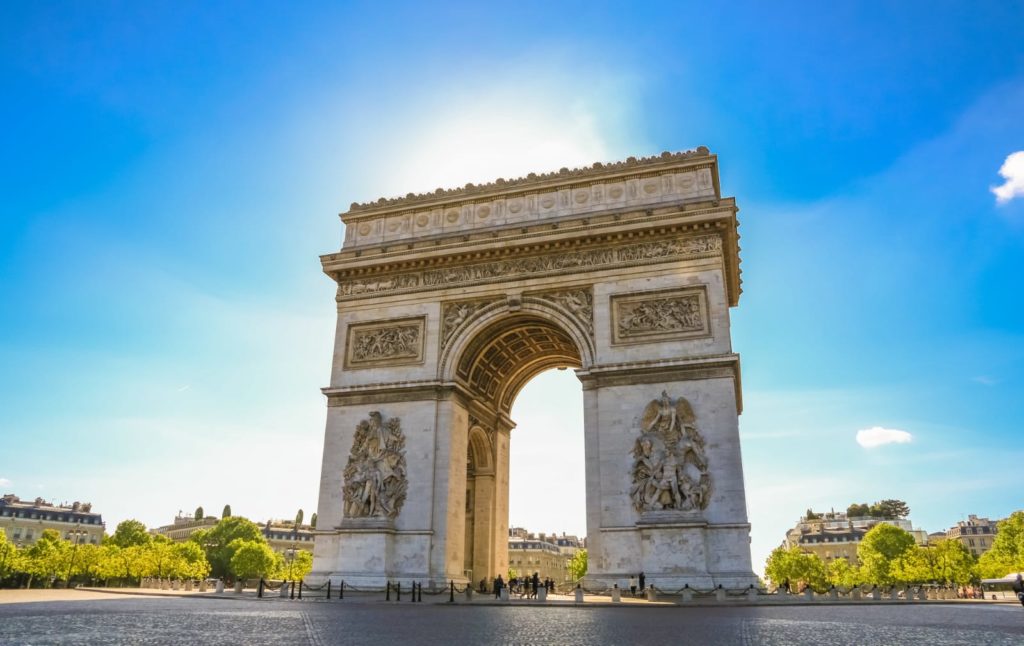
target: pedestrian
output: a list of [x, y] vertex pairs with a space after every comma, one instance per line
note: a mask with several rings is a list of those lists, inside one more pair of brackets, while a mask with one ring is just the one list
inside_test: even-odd
[[636, 594], [638, 585], [638, 581], [636, 576], [631, 576], [629, 580], [629, 586], [632, 597], [636, 597]]
[[1012, 585], [1012, 588], [1023, 607], [1024, 605], [1024, 578], [1022, 578], [1022, 574], [1018, 573], [1015, 580]]
[[540, 582], [539, 575], [537, 572], [534, 572], [532, 578], [532, 591], [531, 598], [537, 599], [538, 595], [538, 590]]
[[501, 590], [504, 585], [505, 584], [500, 573], [494, 580], [494, 584], [495, 598], [499, 599], [501, 595]]
[[639, 583], [639, 588], [642, 594], [645, 590], [646, 586], [646, 580], [644, 572], [640, 572], [638, 577]]

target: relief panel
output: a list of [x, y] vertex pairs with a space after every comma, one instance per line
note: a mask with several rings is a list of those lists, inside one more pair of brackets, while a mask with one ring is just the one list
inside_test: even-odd
[[711, 335], [707, 306], [707, 291], [705, 286], [619, 295], [612, 295], [611, 303], [612, 344], [642, 343], [707, 336]]
[[349, 325], [347, 332], [345, 363], [348, 369], [368, 367], [414, 364], [423, 362], [425, 317], [420, 317], [382, 322], [361, 323]]

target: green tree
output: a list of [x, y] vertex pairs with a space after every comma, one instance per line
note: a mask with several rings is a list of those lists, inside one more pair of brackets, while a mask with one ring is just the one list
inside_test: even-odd
[[163, 578], [172, 578], [173, 562], [175, 558], [174, 542], [166, 536], [156, 535], [144, 551], [144, 576]]
[[947, 540], [939, 540], [926, 547], [914, 546], [907, 551], [902, 559], [895, 563], [894, 577], [898, 582], [911, 584], [916, 583], [949, 583], [963, 585], [970, 583], [974, 579], [976, 562], [969, 550], [957, 541]]
[[65, 576], [71, 565], [71, 546], [69, 542], [62, 539], [57, 531], [52, 529], [46, 529], [34, 544], [25, 550], [21, 566], [23, 570], [30, 575], [29, 588], [33, 578], [42, 581], [43, 585], [47, 587], [51, 586], [57, 578]]
[[77, 547], [77, 554], [74, 561], [74, 568], [71, 576], [83, 579], [90, 584], [96, 579], [100, 577], [101, 567], [105, 554], [103, 548], [99, 545], [88, 543], [83, 543]]
[[212, 576], [221, 578], [228, 577], [231, 572], [230, 565], [234, 552], [233, 542], [239, 539], [243, 541], [249, 541], [266, 544], [266, 540], [259, 526], [245, 518], [229, 516], [221, 519], [216, 525], [208, 530], [200, 530], [191, 535], [190, 540], [203, 547], [211, 569]]
[[909, 532], [889, 524], [881, 523], [868, 530], [858, 547], [858, 556], [864, 576], [865, 582], [882, 586], [891, 585], [897, 582], [895, 569], [902, 560], [909, 557], [909, 553], [915, 546], [914, 538]]
[[805, 520], [812, 520], [819, 519], [820, 515], [814, 513], [812, 509], [808, 508], [806, 512]]
[[829, 584], [837, 587], [849, 589], [861, 584], [861, 575], [859, 569], [855, 566], [850, 564], [846, 558], [836, 558], [826, 564], [826, 579]]
[[228, 504], [226, 504], [223, 509], [222, 512], [222, 519], [226, 519], [231, 517], [232, 513], [231, 512], [231, 506]]
[[277, 567], [274, 573], [274, 578], [286, 580], [303, 580], [312, 570], [313, 560], [313, 556], [311, 552], [306, 550], [295, 550], [292, 554], [281, 557], [278, 561]]
[[789, 548], [781, 546], [771, 552], [766, 562], [765, 574], [778, 588], [788, 582], [791, 589], [797, 589], [802, 584], [812, 587], [816, 591], [822, 592], [827, 588], [825, 566], [817, 555], [805, 553], [797, 545]]
[[985, 578], [1000, 578], [1009, 573], [1024, 571], [1024, 511], [1016, 511], [1007, 518], [998, 522], [996, 535], [991, 548], [980, 557], [978, 564], [978, 573]]
[[210, 565], [202, 548], [197, 543], [186, 542], [174, 544], [175, 555], [174, 564], [176, 577], [187, 579], [205, 579], [210, 571]]
[[297, 513], [295, 519], [295, 526], [297, 527], [301, 525], [304, 518], [304, 511], [300, 508]]
[[274, 571], [277, 565], [276, 555], [265, 542], [237, 539], [231, 543], [232, 553], [229, 564], [231, 573], [239, 579], [248, 579], [268, 576]]
[[18, 551], [16, 545], [7, 538], [6, 532], [0, 530], [0, 581], [16, 571], [18, 559]]
[[204, 510], [202, 506], [198, 506], [194, 513], [194, 519], [201, 520], [205, 518]]
[[121, 547], [109, 541], [105, 546], [106, 558], [102, 568], [104, 578], [120, 580], [124, 584], [133, 584], [138, 582], [145, 573], [147, 566], [149, 545], [133, 545], [126, 547]]
[[311, 516], [310, 522], [310, 526], [314, 529], [316, 529], [317, 523], [317, 514], [315, 511]]
[[877, 510], [879, 516], [888, 519], [897, 519], [906, 518], [910, 513], [910, 509], [904, 501], [893, 499], [885, 499], [875, 504], [873, 508]]
[[868, 516], [870, 513], [870, 507], [865, 503], [853, 503], [847, 509], [847, 516], [851, 518]]
[[148, 533], [145, 525], [139, 521], [132, 519], [120, 522], [117, 526], [114, 533], [107, 539], [111, 544], [123, 548], [148, 545], [152, 541], [152, 536]]
[[578, 549], [569, 561], [567, 565], [571, 578], [574, 581], [581, 579], [587, 574], [588, 566], [588, 554], [586, 549]]

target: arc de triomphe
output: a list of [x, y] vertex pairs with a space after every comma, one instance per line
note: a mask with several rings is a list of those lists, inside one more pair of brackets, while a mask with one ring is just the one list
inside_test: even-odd
[[417, 580], [434, 585], [493, 577], [508, 570], [509, 443], [515, 425], [508, 415], [518, 391], [537, 373], [555, 367], [574, 367], [584, 389], [586, 511], [590, 585], [609, 584], [641, 571], [658, 587], [744, 587], [753, 582], [738, 426], [741, 398], [739, 356], [732, 351], [729, 314], [741, 293], [735, 200], [720, 195], [717, 157], [703, 149], [522, 178], [352, 206], [344, 215], [345, 239], [341, 251], [321, 257], [323, 269], [337, 284], [337, 326], [323, 456], [313, 578], [382, 586], [386, 580]]

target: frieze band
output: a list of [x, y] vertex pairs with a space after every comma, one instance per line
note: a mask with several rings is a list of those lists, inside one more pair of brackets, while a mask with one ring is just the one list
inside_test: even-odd
[[691, 237], [683, 237], [639, 243], [610, 248], [570, 251], [561, 253], [480, 263], [447, 268], [404, 273], [385, 278], [371, 279], [338, 280], [337, 301], [369, 294], [376, 294], [415, 288], [435, 288], [456, 286], [479, 281], [492, 281], [498, 279], [509, 279], [527, 275], [597, 267], [625, 263], [634, 263], [663, 258], [720, 253], [722, 249], [722, 239], [717, 233]]
[[649, 342], [710, 335], [710, 327], [708, 321], [706, 287], [698, 287], [647, 293], [619, 295], [612, 296], [612, 342], [616, 344]]

